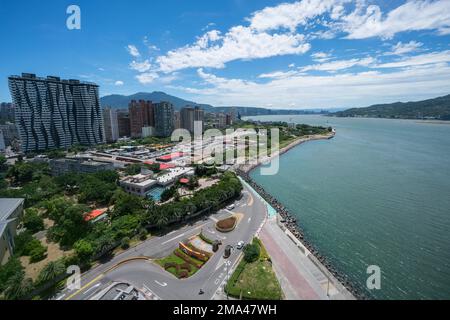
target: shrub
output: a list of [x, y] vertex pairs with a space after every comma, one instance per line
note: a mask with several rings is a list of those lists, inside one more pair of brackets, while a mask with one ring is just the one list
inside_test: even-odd
[[194, 266], [199, 269], [201, 268], [203, 264], [195, 261], [188, 256], [183, 252], [180, 250], [178, 249], [174, 251], [174, 254], [185, 261], [186, 262]]
[[142, 241], [146, 240], [148, 235], [148, 233], [146, 229], [145, 228], [141, 228], [143, 229], [140, 229], [139, 234], [139, 239]]
[[171, 268], [175, 268], [178, 269], [178, 265], [176, 263], [172, 262], [168, 262], [164, 264], [164, 269], [166, 270]]
[[35, 246], [30, 252], [30, 262], [33, 263], [38, 262], [44, 259], [46, 255], [47, 248], [41, 245], [40, 243], [40, 246]]
[[121, 248], [124, 249], [128, 249], [130, 246], [130, 238], [128, 237], [124, 237], [121, 241]]
[[179, 266], [180, 269], [185, 270], [188, 272], [190, 272], [192, 270], [192, 266], [188, 263], [186, 263], [188, 262], [184, 263], [180, 265]]
[[44, 223], [43, 219], [39, 214], [36, 208], [30, 208], [26, 210], [23, 221], [25, 228], [33, 233], [33, 234], [40, 231], [44, 230]]
[[259, 257], [260, 253], [260, 247], [256, 244], [247, 244], [244, 248], [244, 260], [249, 263], [256, 261]]
[[189, 273], [188, 272], [184, 270], [181, 270], [178, 272], [177, 273], [178, 278], [183, 279], [183, 278], [187, 278], [189, 275]]

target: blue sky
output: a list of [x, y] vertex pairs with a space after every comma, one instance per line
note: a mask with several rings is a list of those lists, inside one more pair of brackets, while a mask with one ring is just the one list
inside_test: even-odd
[[[181, 0], [147, 1], [98, 0], [82, 1], [48, 0], [0, 1], [0, 37], [2, 44], [0, 52], [0, 101], [10, 101], [6, 76], [30, 71], [41, 76], [51, 75], [97, 82], [101, 87], [101, 95], [116, 94], [130, 94], [143, 91], [162, 91], [201, 103], [278, 108], [360, 107], [376, 103], [416, 100], [450, 94], [450, 0], [379, 1], [361, 0], [285, 1], [254, 0], [192, 1]], [[73, 3], [81, 8], [81, 30], [68, 30], [66, 26], [66, 9]]]

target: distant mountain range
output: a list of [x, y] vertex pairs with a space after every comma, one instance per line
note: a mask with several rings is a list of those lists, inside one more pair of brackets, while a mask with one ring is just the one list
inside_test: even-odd
[[156, 92], [148, 93], [142, 92], [127, 96], [123, 95], [110, 95], [100, 98], [101, 107], [109, 107], [117, 109], [124, 109], [128, 108], [128, 105], [131, 100], [148, 100], [157, 103], [162, 101], [166, 101], [172, 103], [177, 111], [186, 106], [199, 106], [207, 112], [223, 113], [230, 112], [230, 108], [235, 108], [236, 112], [243, 116], [270, 115], [285, 115], [308, 114], [327, 113], [328, 111], [318, 109], [310, 110], [302, 110], [276, 109], [276, 110], [257, 107], [236, 107], [226, 106], [216, 107], [206, 104], [200, 104], [167, 94], [163, 92], [154, 91]]
[[360, 117], [383, 118], [412, 119], [427, 119], [450, 120], [450, 95], [420, 101], [403, 103], [399, 102], [388, 104], [379, 104], [364, 108], [354, 108], [343, 111], [332, 113], [329, 115], [340, 117]]

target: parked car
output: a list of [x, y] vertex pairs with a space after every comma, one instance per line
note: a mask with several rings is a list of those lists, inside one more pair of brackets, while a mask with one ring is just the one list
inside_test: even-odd
[[239, 241], [237, 245], [237, 249], [240, 250], [244, 247], [245, 243], [244, 241]]

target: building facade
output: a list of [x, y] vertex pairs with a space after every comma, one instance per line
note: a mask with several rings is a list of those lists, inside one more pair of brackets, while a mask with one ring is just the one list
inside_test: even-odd
[[15, 244], [14, 239], [16, 235], [16, 230], [18, 225], [23, 214], [24, 199], [0, 198], [0, 265], [4, 265], [14, 253]]
[[22, 76], [9, 76], [9, 87], [15, 108], [15, 121], [19, 132], [21, 143], [21, 148], [23, 152], [39, 151], [58, 148], [66, 149], [73, 145], [93, 145], [105, 143], [103, 120], [99, 100], [99, 89], [98, 85], [77, 80], [63, 80], [58, 77], [49, 76], [43, 79], [33, 74], [23, 73]]
[[130, 119], [128, 110], [117, 110], [118, 128], [118, 130], [119, 138], [128, 137], [132, 136], [131, 135]]
[[90, 161], [81, 159], [72, 159], [64, 158], [62, 159], [56, 159], [50, 160], [49, 164], [52, 176], [58, 176], [73, 172], [78, 173], [93, 173], [101, 171], [105, 171], [114, 170], [114, 165], [111, 163], [107, 163], [94, 161]]
[[154, 108], [152, 102], [143, 100], [135, 101], [137, 100], [132, 100], [129, 105], [130, 124], [131, 136], [133, 138], [137, 138], [142, 137], [142, 128], [147, 127], [155, 127]]
[[182, 108], [180, 112], [181, 116], [181, 128], [185, 129], [192, 133], [194, 133], [195, 126], [195, 122], [199, 122], [203, 123], [204, 119], [204, 112], [201, 108], [197, 107], [184, 107], [186, 108]]
[[14, 122], [15, 117], [14, 112], [14, 105], [11, 103], [0, 103], [0, 121], [5, 122]]
[[103, 109], [103, 118], [106, 142], [111, 143], [116, 142], [119, 138], [119, 129], [117, 113], [114, 109], [108, 107]]
[[154, 105], [155, 117], [155, 130], [156, 136], [161, 137], [167, 137], [171, 136], [174, 129], [174, 108], [172, 104], [168, 102], [161, 102]]

